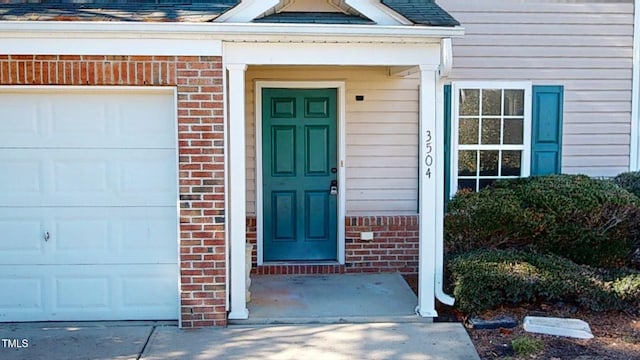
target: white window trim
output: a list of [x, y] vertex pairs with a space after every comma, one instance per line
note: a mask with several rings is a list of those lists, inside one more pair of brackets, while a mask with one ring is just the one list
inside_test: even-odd
[[[465, 81], [463, 82], [452, 82], [451, 87], [451, 126], [450, 141], [451, 145], [450, 156], [450, 179], [449, 196], [453, 197], [457, 191], [458, 175], [458, 150], [466, 148], [458, 143], [459, 120], [458, 115], [459, 105], [459, 89], [524, 89], [524, 124], [523, 145], [486, 145], [486, 149], [519, 149], [523, 148], [523, 152], [521, 162], [521, 177], [528, 177], [530, 174], [530, 167], [532, 136], [532, 82], [492, 81]], [[479, 146], [473, 146], [475, 150]], [[484, 147], [480, 145], [481, 150]]]

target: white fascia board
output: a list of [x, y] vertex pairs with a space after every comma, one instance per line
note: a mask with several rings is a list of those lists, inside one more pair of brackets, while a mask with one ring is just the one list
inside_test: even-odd
[[380, 2], [380, 0], [346, 0], [345, 3], [375, 22], [380, 25], [412, 25], [413, 23], [406, 18]]
[[245, 22], [249, 22], [276, 6], [280, 3], [280, 0], [242, 0], [240, 4], [229, 10], [213, 20], [215, 22], [234, 22], [238, 23]]
[[180, 56], [220, 56], [222, 52], [222, 40], [169, 39], [151, 39], [91, 38], [87, 37], [77, 38], [57, 37], [53, 34], [37, 38], [9, 37], [0, 36], [0, 53], [7, 54], [23, 54], [46, 55], [50, 54], [63, 55], [137, 55], [142, 56], [149, 55]]
[[430, 64], [437, 68], [440, 60], [440, 51], [438, 43], [432, 44], [353, 43], [349, 44], [339, 43], [244, 43], [224, 42], [224, 53], [225, 61], [232, 63], [243, 63], [253, 65], [314, 65], [397, 66], [413, 66], [417, 64]]
[[441, 38], [456, 37], [464, 35], [464, 29], [460, 27], [386, 26], [374, 25], [329, 25], [307, 24], [277, 24], [197, 23], [129, 23], [99, 22], [38, 22], [9, 21], [0, 23], [0, 52], [7, 54], [16, 53], [43, 53], [45, 49], [48, 53], [67, 54], [142, 54], [193, 55], [219, 55], [222, 47], [218, 41], [275, 42], [335, 42], [354, 43], [361, 42], [384, 43], [414, 43], [439, 42]]

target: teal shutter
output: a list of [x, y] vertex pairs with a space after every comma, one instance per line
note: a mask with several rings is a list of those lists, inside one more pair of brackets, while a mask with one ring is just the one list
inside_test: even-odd
[[532, 113], [531, 175], [559, 174], [561, 171], [561, 152], [562, 130], [563, 104], [563, 86], [533, 86]]
[[451, 119], [452, 121], [451, 112], [451, 85], [444, 85], [444, 160], [444, 197], [445, 209], [450, 199], [450, 195], [451, 153]]

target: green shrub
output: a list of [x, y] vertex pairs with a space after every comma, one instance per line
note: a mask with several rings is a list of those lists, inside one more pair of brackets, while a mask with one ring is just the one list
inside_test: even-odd
[[445, 218], [445, 243], [448, 253], [456, 253], [483, 248], [521, 248], [532, 242], [535, 236], [535, 227], [531, 225], [540, 219], [534, 213], [520, 205], [520, 201], [513, 190], [504, 188], [490, 190], [486, 189], [479, 192], [461, 191], [450, 201]]
[[639, 197], [640, 197], [640, 172], [636, 171], [637, 172], [628, 172], [622, 173], [616, 176], [613, 180], [614, 183], [630, 192]]
[[634, 305], [636, 308], [640, 308], [640, 273], [624, 273], [619, 276], [613, 279], [611, 286], [612, 290], [616, 295], [619, 298], [624, 301]]
[[497, 181], [494, 186], [476, 193], [461, 192], [450, 202], [445, 218], [445, 240], [448, 252], [455, 253], [483, 248], [503, 249], [507, 248], [528, 249], [567, 257], [578, 263], [595, 266], [616, 267], [629, 264], [640, 226], [640, 212], [637, 198], [609, 181], [593, 179], [583, 175], [550, 175]]
[[447, 264], [453, 286], [453, 293], [459, 309], [469, 314], [475, 314], [505, 304], [535, 303], [539, 302], [554, 303], [560, 301], [596, 311], [611, 310], [623, 310], [638, 311], [640, 304], [640, 272], [628, 269], [604, 270], [577, 264], [567, 259], [554, 255], [543, 255], [530, 252], [511, 250], [479, 250], [456, 255]]

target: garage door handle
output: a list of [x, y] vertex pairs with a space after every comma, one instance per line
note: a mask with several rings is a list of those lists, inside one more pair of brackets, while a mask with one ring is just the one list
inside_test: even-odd
[[44, 233], [44, 240], [47, 241], [49, 240], [50, 236], [50, 235], [48, 231]]

